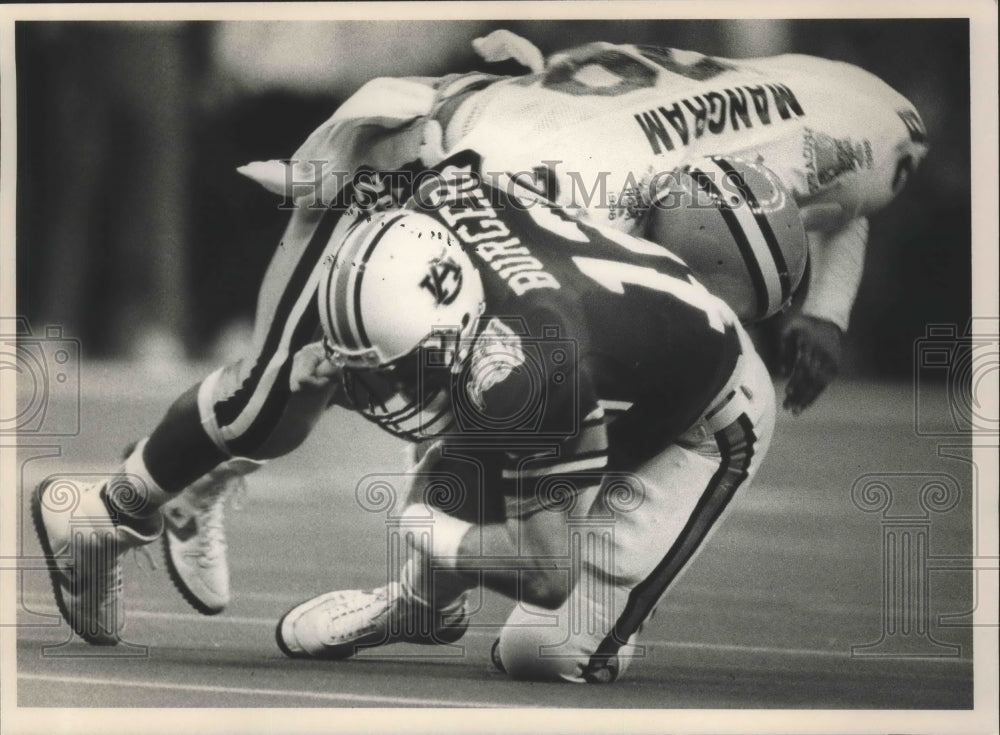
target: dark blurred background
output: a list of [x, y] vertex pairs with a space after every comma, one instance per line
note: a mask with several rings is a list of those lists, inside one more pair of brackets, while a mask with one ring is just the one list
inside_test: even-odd
[[879, 76], [911, 100], [922, 113], [931, 138], [931, 152], [898, 200], [873, 218], [865, 275], [853, 316], [845, 372], [868, 376], [911, 376], [913, 344], [931, 323], [966, 324], [971, 308], [969, 56], [967, 20], [929, 20], [434, 22], [17, 22], [16, 31], [18, 127], [17, 254], [18, 311], [36, 325], [61, 324], [67, 336], [81, 338], [84, 356], [122, 358], [160, 365], [183, 359], [226, 359], [248, 338], [257, 287], [287, 219], [275, 197], [234, 171], [247, 161], [286, 157], [364, 81], [382, 75], [433, 75], [472, 70], [518, 73], [521, 68], [485, 64], [473, 54], [469, 41], [501, 26], [529, 38], [546, 54], [593, 40], [658, 44], [734, 58], [793, 52], [854, 62]]

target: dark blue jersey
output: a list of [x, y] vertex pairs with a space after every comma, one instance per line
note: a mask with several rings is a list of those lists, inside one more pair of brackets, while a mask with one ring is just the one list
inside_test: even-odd
[[561, 464], [572, 461], [573, 452], [594, 452], [597, 442], [586, 442], [586, 427], [598, 424], [607, 427], [613, 464], [627, 466], [662, 449], [697, 420], [731, 374], [740, 350], [733, 313], [695, 281], [689, 268], [667, 250], [650, 242], [580, 223], [507, 177], [479, 178], [477, 156], [466, 151], [439, 166], [441, 177], [427, 182], [406, 205], [434, 216], [456, 236], [480, 273], [485, 289], [485, 308], [464, 362], [451, 383], [451, 437], [467, 441], [492, 440], [533, 453], [543, 446], [560, 446]]

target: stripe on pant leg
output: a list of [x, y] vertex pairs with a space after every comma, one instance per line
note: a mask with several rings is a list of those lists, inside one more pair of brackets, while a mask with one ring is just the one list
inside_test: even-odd
[[747, 476], [753, 455], [756, 438], [751, 420], [744, 414], [715, 436], [721, 455], [720, 467], [713, 476], [685, 526], [665, 556], [648, 576], [631, 591], [623, 612], [591, 657], [585, 672], [596, 672], [606, 667], [607, 663], [639, 628], [672, 582], [698, 549]]
[[233, 423], [245, 409], [260, 385], [268, 367], [281, 346], [292, 313], [327, 245], [334, 228], [344, 212], [337, 210], [326, 210], [286, 285], [271, 320], [265, 340], [247, 377], [233, 394], [215, 405], [216, 418], [220, 427], [225, 427]]
[[[291, 392], [289, 382], [294, 355], [300, 348], [321, 336], [319, 307], [316, 301], [319, 282], [325, 268], [321, 261], [333, 232], [322, 239], [319, 254], [312, 258], [314, 267], [282, 334], [282, 345], [287, 341], [288, 345], [277, 352], [265, 374], [273, 371], [275, 377], [265, 386], [263, 380], [251, 397], [248, 407], [237, 419], [239, 432], [227, 442], [233, 453], [250, 455], [267, 441], [279, 423]], [[363, 237], [353, 241], [349, 238], [342, 244], [334, 246], [338, 257], [355, 258], [353, 253], [343, 253], [344, 249], [356, 246], [365, 250], [359, 261], [360, 268], [346, 269], [356, 275], [357, 283], [355, 290], [359, 291], [364, 267], [376, 245], [400, 216], [388, 220], [370, 242]], [[360, 306], [355, 302], [353, 313], [347, 304], [337, 310], [349, 317], [353, 314], [356, 325], [356, 336], [362, 346], [370, 347], [361, 322]]]
[[244, 431], [227, 442], [228, 447], [236, 456], [250, 456], [265, 443], [278, 425], [291, 396], [290, 379], [294, 354], [303, 346], [319, 338], [321, 332], [317, 309], [307, 309], [302, 315], [295, 327], [288, 356], [277, 372], [276, 378], [259, 408]]

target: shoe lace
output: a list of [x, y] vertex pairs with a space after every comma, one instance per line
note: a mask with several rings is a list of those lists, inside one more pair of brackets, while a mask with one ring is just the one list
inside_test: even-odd
[[228, 473], [210, 484], [191, 499], [196, 512], [199, 530], [197, 547], [188, 553], [207, 564], [212, 563], [227, 550], [224, 522], [225, 501], [229, 500], [232, 507], [237, 510], [242, 509], [247, 496], [246, 481], [242, 475]]
[[107, 607], [122, 598], [124, 587], [121, 559], [128, 552], [123, 551], [106, 565], [101, 566], [101, 573], [95, 573], [94, 569], [87, 570], [76, 567], [68, 571], [73, 587], [86, 585], [97, 592], [94, 601], [102, 607]]
[[340, 602], [327, 608], [326, 631], [329, 639], [337, 640], [349, 635], [359, 635], [377, 629], [392, 606], [392, 602], [398, 594], [390, 585], [371, 590], [357, 591], [350, 595], [346, 595]]
[[[133, 547], [132, 552], [134, 561], [137, 568], [144, 572], [148, 572], [155, 571], [159, 569], [156, 559], [150, 551], [149, 544]], [[148, 563], [148, 568], [146, 568], [145, 563]]]

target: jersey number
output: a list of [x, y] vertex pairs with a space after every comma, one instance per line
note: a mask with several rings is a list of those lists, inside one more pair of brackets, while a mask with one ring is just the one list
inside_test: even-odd
[[[574, 95], [603, 96], [618, 96], [635, 90], [654, 86], [657, 78], [657, 69], [622, 51], [593, 43], [566, 52], [545, 73], [541, 83], [545, 88]], [[689, 53], [684, 61], [678, 59], [672, 49], [649, 46], [635, 47], [644, 59], [667, 71], [695, 81], [705, 81], [735, 67], [712, 57]]]
[[726, 321], [723, 306], [702, 287], [693, 282], [674, 277], [651, 268], [617, 261], [578, 256], [574, 256], [573, 261], [583, 273], [614, 293], [624, 294], [624, 284], [630, 284], [670, 294], [691, 306], [704, 312], [711, 327], [720, 332], [725, 332]]
[[[612, 292], [623, 294], [626, 283], [670, 294], [691, 306], [704, 312], [711, 328], [724, 333], [726, 324], [726, 307], [699, 284], [663, 273], [653, 268], [619, 261], [573, 255], [572, 259], [581, 272]], [[576, 221], [541, 203], [536, 201], [528, 204], [528, 211], [536, 224], [566, 240], [577, 242], [589, 242], [590, 238], [585, 234]], [[652, 243], [610, 230], [604, 233], [606, 237], [626, 249], [634, 252], [677, 260], [669, 251]]]

